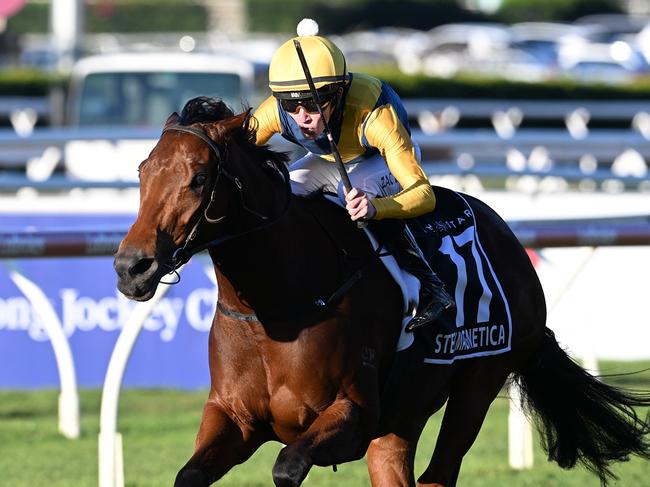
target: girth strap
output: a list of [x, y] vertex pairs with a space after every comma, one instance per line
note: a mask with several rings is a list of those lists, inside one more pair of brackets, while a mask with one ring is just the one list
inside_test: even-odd
[[256, 314], [252, 313], [248, 314], [239, 312], [225, 307], [219, 300], [217, 306], [218, 310], [223, 314], [229, 317], [242, 321], [250, 322], [255, 321], [259, 321]]

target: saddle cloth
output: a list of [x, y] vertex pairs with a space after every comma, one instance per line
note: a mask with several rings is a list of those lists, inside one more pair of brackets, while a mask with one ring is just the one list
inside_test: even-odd
[[[402, 291], [404, 305], [402, 327], [396, 350], [401, 351], [411, 346], [418, 336], [430, 345], [424, 362], [436, 364], [450, 364], [456, 360], [505, 353], [511, 349], [512, 323], [507, 298], [486, 252], [481, 243], [475, 215], [463, 194], [441, 187], [434, 187], [437, 202], [434, 211], [416, 218], [405, 220], [431, 267], [443, 281], [456, 302], [455, 316], [451, 317], [456, 326], [455, 332], [445, 334], [438, 331], [435, 323], [424, 326], [421, 333], [406, 332], [405, 326], [414, 314], [417, 307], [420, 284], [417, 278], [399, 268], [392, 255], [382, 256], [381, 260]], [[377, 241], [369, 231], [365, 229], [371, 243], [377, 250]], [[333, 197], [327, 198], [341, 206], [341, 201]]]
[[425, 326], [426, 333], [421, 336], [430, 344], [428, 357], [424, 361], [429, 363], [448, 364], [460, 359], [500, 354], [509, 351], [511, 347], [512, 323], [508, 300], [486, 250], [481, 243], [481, 222], [477, 223], [476, 215], [464, 195], [441, 187], [433, 187], [437, 202], [434, 212], [406, 221], [432, 268], [446, 284], [446, 288], [453, 295], [456, 305], [454, 321], [457, 328], [451, 333], [445, 334], [437, 332], [435, 323]]

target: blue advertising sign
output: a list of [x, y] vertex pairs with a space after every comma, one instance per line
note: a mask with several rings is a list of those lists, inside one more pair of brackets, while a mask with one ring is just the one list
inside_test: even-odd
[[[0, 388], [27, 388], [58, 387], [60, 382], [54, 352], [37, 310], [16, 283], [15, 273], [19, 273], [37, 285], [47, 297], [70, 343], [79, 387], [101, 387], [115, 342], [127, 318], [136, 304], [123, 297], [117, 290], [111, 257], [81, 257], [77, 258], [51, 258], [0, 260]], [[210, 276], [213, 271], [209, 265], [204, 265], [195, 258], [183, 270], [181, 284], [171, 287], [147, 319], [133, 350], [126, 369], [123, 384], [128, 387], [155, 387], [200, 388], [209, 386], [207, 350], [208, 334], [216, 306], [217, 290]], [[60, 217], [19, 215], [2, 217], [2, 229], [11, 231], [31, 227], [41, 229], [127, 229], [135, 216], [100, 216], [92, 215]]]

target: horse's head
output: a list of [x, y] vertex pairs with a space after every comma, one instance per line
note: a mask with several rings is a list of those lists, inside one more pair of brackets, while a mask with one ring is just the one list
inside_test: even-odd
[[179, 257], [179, 248], [184, 254], [189, 241], [195, 246], [206, 241], [205, 233], [209, 230], [212, 236], [226, 221], [234, 202], [243, 201], [242, 188], [249, 177], [238, 167], [246, 158], [244, 147], [253, 152], [251, 132], [248, 128], [248, 112], [236, 115], [221, 101], [203, 97], [188, 101], [180, 116], [174, 112], [168, 119], [160, 139], [148, 157], [139, 167], [140, 185], [140, 206], [137, 219], [120, 245], [114, 261], [114, 267], [118, 275], [118, 288], [125, 296], [144, 302], [152, 297], [161, 278], [190, 256]]

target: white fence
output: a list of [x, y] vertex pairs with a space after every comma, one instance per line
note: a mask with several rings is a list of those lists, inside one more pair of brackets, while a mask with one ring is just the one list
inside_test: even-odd
[[[433, 135], [414, 130], [414, 137], [420, 145], [423, 155], [423, 168], [429, 176], [448, 174], [469, 175], [500, 180], [526, 177], [553, 178], [593, 189], [615, 178], [618, 185], [628, 189], [650, 191], [650, 141], [637, 132], [618, 130], [594, 130], [580, 140], [561, 130], [520, 130], [507, 140], [488, 130], [468, 130], [462, 129]], [[14, 192], [26, 186], [45, 191], [63, 190], [72, 187], [121, 187], [137, 185], [137, 164], [146, 158], [159, 136], [159, 132], [150, 130], [40, 129], [28, 137], [19, 137], [7, 131], [0, 131], [0, 167], [17, 169], [0, 177], [0, 191]], [[272, 140], [276, 149], [287, 151], [296, 148], [278, 136]]]
[[[645, 157], [650, 156], [650, 140], [640, 133], [630, 130], [600, 129], [591, 131], [578, 139], [565, 130], [557, 129], [520, 129], [508, 138], [502, 137], [491, 129], [456, 129], [437, 133], [426, 132], [422, 130], [413, 130], [413, 135], [423, 150], [424, 160], [450, 159], [459, 153], [465, 152], [479, 156], [487, 160], [503, 160], [508, 149], [513, 148], [527, 154], [537, 147], [547, 147], [551, 155], [562, 160], [572, 160], [576, 163], [583, 154], [592, 154], [599, 160], [610, 161], [625, 150], [634, 149]], [[154, 141], [158, 139], [161, 133], [159, 129], [89, 128], [38, 128], [29, 136], [18, 136], [10, 129], [0, 129], [0, 163], [6, 167], [23, 167], [30, 158], [39, 157], [49, 148], [53, 147], [63, 151], [69, 143], [76, 141], [104, 141], [116, 145], [123, 141], [143, 140]]]
[[[650, 156], [650, 102], [640, 100], [622, 101], [599, 101], [583, 100], [573, 101], [406, 99], [404, 105], [415, 120], [413, 135], [422, 148], [424, 160], [432, 164], [449, 163], [445, 170], [480, 171], [483, 166], [510, 170], [543, 172], [569, 165], [588, 177], [600, 168], [612, 169], [614, 176], [647, 179]], [[16, 130], [0, 129], [0, 167], [18, 169], [32, 165], [40, 168], [31, 179], [45, 181], [56, 167], [79, 171], [93, 163], [90, 173], [100, 171], [110, 161], [128, 165], [133, 170], [159, 137], [161, 128], [53, 128], [19, 129], [15, 123]], [[0, 99], [0, 114], [7, 113], [16, 120], [26, 113], [38, 114], [46, 111], [43, 100], [33, 99], [4, 99]], [[556, 120], [566, 128], [520, 128], [527, 119]], [[459, 120], [485, 118], [493, 128], [475, 129], [454, 128]], [[628, 128], [604, 128], [590, 129], [590, 124], [598, 123], [602, 126], [606, 120]], [[278, 150], [291, 150], [292, 146], [276, 137]]]

